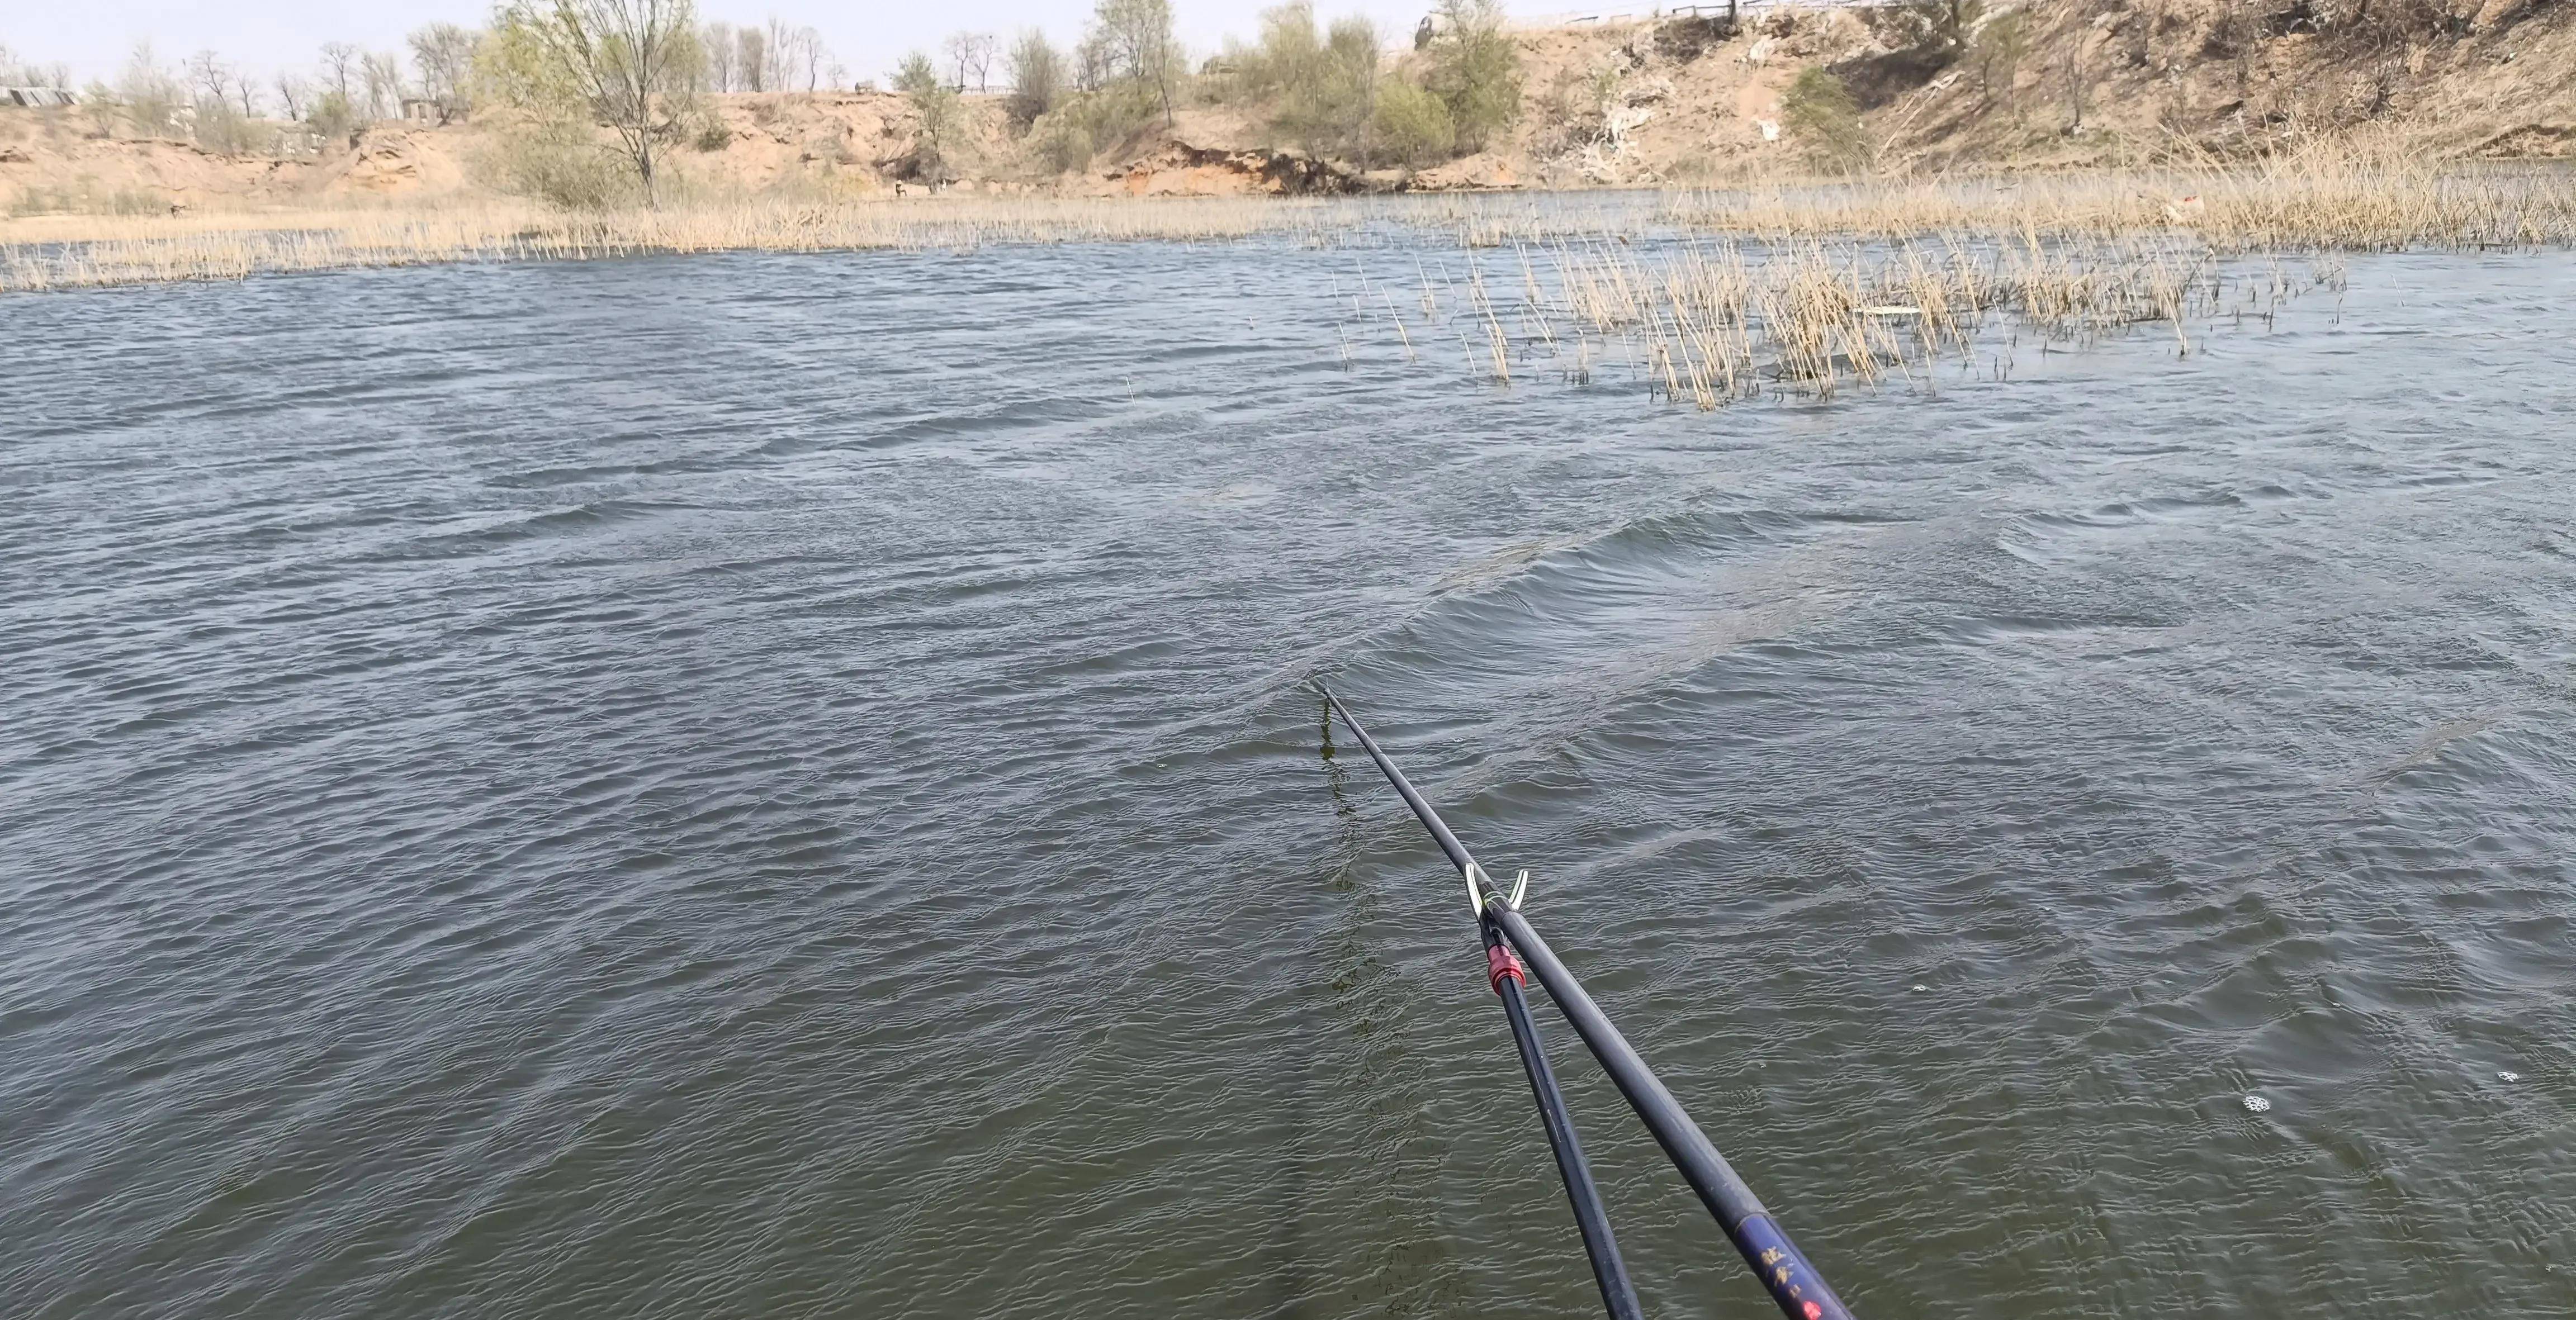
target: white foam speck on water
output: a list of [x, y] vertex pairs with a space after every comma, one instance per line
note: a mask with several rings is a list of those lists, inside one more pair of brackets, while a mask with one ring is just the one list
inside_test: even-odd
[[1911, 986], [1911, 991], [1917, 993], [1928, 992], [1928, 985], [1918, 983]]
[[2258, 1114], [2268, 1112], [2272, 1107], [2271, 1101], [2261, 1095], [2250, 1095], [2243, 1096], [2242, 1104], [2247, 1111]]
[[2516, 1072], [2507, 1070], [2496, 1073], [2498, 1081], [2510, 1083], [2520, 1081], [2520, 1075]]

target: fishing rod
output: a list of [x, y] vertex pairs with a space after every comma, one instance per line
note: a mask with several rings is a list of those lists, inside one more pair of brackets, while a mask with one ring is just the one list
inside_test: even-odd
[[1526, 1073], [1606, 1309], [1613, 1320], [1643, 1320], [1641, 1305], [1621, 1257], [1587, 1161], [1583, 1155], [1564, 1098], [1540, 1042], [1523, 993], [1524, 965], [1512, 953], [1498, 927], [1489, 920], [1478, 923], [1487, 953], [1490, 983], [1503, 1004]]
[[[1526, 967], [1505, 942], [1501, 929], [1479, 913], [1478, 928], [1486, 952], [1489, 982], [1503, 1006], [1602, 1298], [1611, 1320], [1644, 1320], [1640, 1303], [1619, 1252], [1587, 1160], [1582, 1153], [1562, 1092], [1544, 1051], [1525, 999]], [[1364, 732], [1361, 740], [1382, 767], [1388, 765]], [[1445, 848], [1456, 848], [1453, 857], [1465, 854], [1440, 826]], [[1399, 790], [1411, 795], [1411, 788], [1398, 777]], [[1325, 734], [1329, 754], [1330, 718], [1327, 714]]]
[[[1319, 682], [1322, 694], [1460, 873], [1485, 936], [1498, 995], [1508, 978], [1499, 959], [1517, 956], [1538, 979], [1778, 1305], [1791, 1320], [1852, 1320], [1848, 1309], [1695, 1122], [1521, 914], [1528, 872], [1521, 872], [1506, 895], [1340, 700]], [[1526, 1065], [1534, 1048], [1535, 1034], [1522, 1043]], [[1532, 1069], [1533, 1087], [1546, 1066], [1542, 1057]], [[1565, 1148], [1559, 1147], [1560, 1171], [1566, 1170]], [[1515, 1017], [1516, 1038], [1526, 1008]], [[1575, 1195], [1573, 1174], [1568, 1174], [1569, 1196]], [[1601, 1273], [1601, 1257], [1594, 1256], [1596, 1275]], [[1506, 995], [1507, 1012], [1517, 999]], [[1557, 1130], [1550, 1119], [1552, 1145]], [[1611, 1301], [1605, 1276], [1604, 1298]]]

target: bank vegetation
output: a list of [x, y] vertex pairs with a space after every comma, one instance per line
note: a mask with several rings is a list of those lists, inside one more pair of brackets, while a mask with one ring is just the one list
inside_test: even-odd
[[2219, 255], [2562, 248], [2576, 244], [2576, 174], [2556, 166], [2447, 166], [2339, 143], [2256, 163], [1978, 180], [1821, 178], [1747, 188], [1670, 190], [1648, 194], [1467, 194], [1318, 198], [1139, 198], [955, 197], [832, 201], [731, 197], [646, 208], [567, 210], [524, 199], [295, 214], [214, 212], [180, 217], [63, 217], [15, 221], [0, 251], [0, 291], [75, 288], [176, 280], [237, 279], [263, 273], [461, 262], [576, 259], [719, 251], [967, 250], [1000, 243], [1281, 240], [1309, 246], [1493, 248], [1565, 239], [1621, 245], [1721, 236], [1781, 247], [1827, 239], [1976, 246], [2147, 242]]
[[[685, 0], [508, 0], [481, 29], [436, 24], [413, 35], [408, 57], [327, 45], [318, 72], [260, 81], [209, 53], [169, 71], [146, 51], [67, 110], [0, 112], [0, 289], [62, 288], [342, 267], [741, 249], [819, 251], [1069, 240], [1281, 238], [1320, 246], [1419, 240], [1482, 247], [1572, 236], [1735, 235], [1758, 241], [2176, 241], [2214, 253], [2549, 246], [2570, 242], [2570, 174], [2518, 151], [2549, 136], [2457, 127], [2464, 86], [2538, 116], [2576, 95], [2538, 63], [2576, 52], [2576, 0], [2309, 7], [2293, 22], [2250, 28], [2203, 0], [1951, 0], [1870, 10], [1697, 14], [1575, 29], [1515, 29], [1491, 0], [1447, 0], [1409, 35], [1293, 1], [1267, 11], [1249, 37], [1195, 54], [1175, 40], [1170, 0], [1099, 0], [1077, 38], [969, 33], [903, 58], [881, 86], [851, 76], [808, 29], [709, 23]], [[273, 179], [313, 171], [302, 190], [168, 197], [107, 172], [140, 159], [202, 182], [234, 169]], [[1404, 198], [1404, 191], [1520, 183], [1641, 185], [1644, 201], [1594, 207], [1548, 191]], [[2332, 80], [2377, 58], [2381, 106]], [[289, 138], [343, 142], [337, 163], [296, 159]], [[0, 55], [15, 77], [66, 76]], [[1158, 195], [1197, 190], [1255, 195], [1214, 200]]]

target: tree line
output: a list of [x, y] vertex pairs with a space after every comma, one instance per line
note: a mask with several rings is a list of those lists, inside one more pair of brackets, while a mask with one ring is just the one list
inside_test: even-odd
[[115, 79], [93, 79], [80, 93], [78, 100], [98, 136], [190, 137], [203, 147], [226, 154], [293, 149], [296, 136], [319, 141], [350, 136], [371, 122], [397, 116], [405, 100], [426, 98], [444, 106], [463, 107], [473, 33], [453, 25], [437, 24], [418, 30], [408, 40], [408, 57], [337, 42], [322, 45], [315, 66], [260, 76], [210, 50], [197, 52], [174, 67], [162, 63], [149, 43], [139, 44]]
[[72, 85], [69, 66], [62, 64], [42, 64], [21, 57], [4, 43], [0, 43], [0, 86], [67, 89]]
[[[648, 58], [644, 95], [649, 99], [729, 92], [816, 91], [848, 82], [848, 73], [814, 28], [772, 18], [761, 24], [695, 23], [692, 7], [663, 0], [541, 0], [500, 5], [485, 29], [435, 22], [408, 34], [402, 51], [368, 50], [348, 42], [323, 43], [311, 64], [261, 75], [208, 49], [169, 66], [144, 42], [113, 78], [93, 79], [78, 98], [100, 136], [185, 137], [220, 153], [285, 152], [350, 139], [372, 124], [400, 116], [408, 102], [440, 121], [461, 117], [476, 105], [559, 89], [564, 80], [549, 75], [531, 80], [523, 56], [530, 33], [558, 33], [571, 39], [540, 57], [592, 68], [593, 95], [613, 90], [618, 68], [640, 53], [664, 51], [669, 58]], [[0, 46], [0, 85], [70, 86], [69, 68], [23, 61]], [[601, 102], [601, 122], [614, 126], [613, 100]]]
[[1521, 113], [1522, 75], [1499, 0], [1442, 0], [1414, 37], [1415, 59], [1390, 59], [1383, 33], [1366, 17], [1350, 16], [1320, 25], [1312, 0], [1293, 0], [1264, 12], [1254, 42], [1233, 41], [1193, 68], [1175, 35], [1171, 0], [1100, 0], [1080, 39], [1068, 50], [1037, 29], [1021, 32], [1004, 52], [991, 34], [961, 33], [946, 41], [940, 59], [916, 50], [896, 69], [892, 84], [912, 102], [919, 120], [912, 171], [933, 182], [955, 175], [964, 126], [962, 92], [970, 85], [984, 92], [997, 65], [1006, 82], [1005, 112], [1009, 128], [1048, 166], [1072, 170], [1154, 124], [1174, 125], [1180, 108], [1193, 103], [1231, 105], [1263, 124], [1276, 144], [1366, 167], [1416, 167], [1484, 148]]
[[[114, 82], [94, 81], [82, 97], [101, 134], [181, 135], [226, 153], [281, 149], [289, 135], [314, 148], [414, 109], [438, 119], [491, 109], [505, 147], [498, 164], [506, 185], [574, 206], [656, 195], [674, 147], [718, 148], [730, 138], [704, 99], [708, 93], [806, 91], [851, 84], [815, 30], [772, 19], [760, 25], [701, 24], [692, 0], [501, 0], [484, 28], [433, 23], [410, 34], [401, 53], [326, 43], [314, 65], [261, 78], [207, 50], [171, 69], [142, 46]], [[1497, 0], [1444, 0], [1416, 36], [1412, 58], [1390, 58], [1382, 33], [1364, 17], [1319, 24], [1311, 0], [1294, 0], [1264, 14], [1254, 42], [1234, 42], [1194, 65], [1175, 35], [1172, 0], [1099, 0], [1079, 39], [1065, 48], [1037, 29], [1020, 33], [1006, 48], [993, 34], [968, 32], [901, 60], [890, 81], [917, 112], [912, 174], [933, 181], [953, 177], [968, 140], [964, 92], [1002, 90], [1002, 118], [1032, 160], [1070, 171], [1197, 103], [1243, 108], [1282, 145], [1368, 167], [1416, 166], [1485, 147], [1520, 112], [1520, 67]]]

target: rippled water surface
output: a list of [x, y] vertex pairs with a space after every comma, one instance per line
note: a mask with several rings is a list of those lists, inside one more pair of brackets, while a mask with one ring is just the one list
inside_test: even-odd
[[[0, 1316], [1578, 1316], [1598, 1307], [1452, 876], [1364, 760], [1323, 754], [1314, 676], [1331, 677], [1490, 864], [1537, 872], [1530, 913], [1864, 1317], [2576, 1313], [2576, 450], [2576, 262], [2563, 255], [2364, 258], [2273, 326], [2212, 327], [2188, 358], [2153, 333], [1913, 388], [1699, 414], [1654, 403], [1618, 372], [1497, 388], [1367, 339], [1341, 360], [1348, 257], [1260, 244], [672, 260], [356, 274], [12, 300], [0, 391]], [[1569, 1034], [1541, 1013], [1651, 1313], [1754, 1318], [1768, 1303]]]

